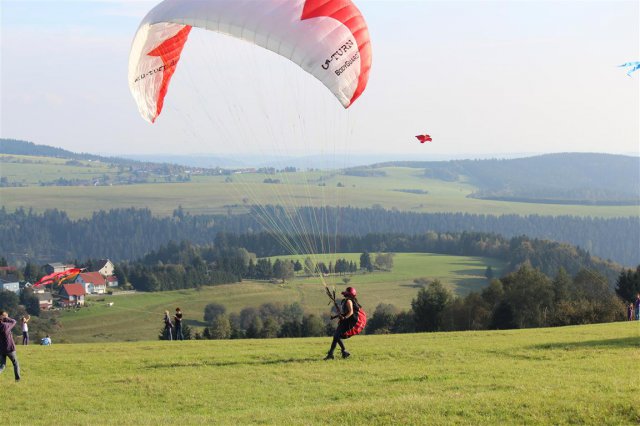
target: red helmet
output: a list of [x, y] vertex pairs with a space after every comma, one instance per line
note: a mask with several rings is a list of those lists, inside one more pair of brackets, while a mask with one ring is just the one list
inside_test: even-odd
[[356, 289], [352, 287], [347, 287], [346, 290], [341, 293], [343, 296], [347, 297], [351, 297], [355, 298], [357, 294]]

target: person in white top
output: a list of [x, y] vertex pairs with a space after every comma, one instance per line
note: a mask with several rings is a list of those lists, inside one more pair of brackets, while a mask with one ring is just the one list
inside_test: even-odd
[[22, 325], [23, 345], [28, 345], [29, 341], [28, 328], [28, 323], [30, 319], [30, 315], [25, 315], [27, 316], [23, 316], [21, 321]]

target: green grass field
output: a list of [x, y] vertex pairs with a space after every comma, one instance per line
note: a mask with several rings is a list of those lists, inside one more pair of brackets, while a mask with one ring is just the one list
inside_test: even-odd
[[9, 181], [31, 186], [38, 185], [42, 182], [48, 182], [63, 178], [69, 180], [78, 179], [83, 180], [87, 179], [98, 178], [104, 175], [113, 176], [118, 172], [117, 167], [111, 167], [110, 165], [94, 161], [76, 161], [74, 165], [66, 164], [69, 160], [60, 158], [34, 156], [14, 155], [0, 154], [1, 175]]
[[637, 321], [572, 327], [500, 331], [436, 333], [377, 336], [357, 336], [345, 342], [353, 357], [346, 360], [321, 361], [330, 342], [328, 338], [216, 341], [104, 343], [17, 347], [24, 379], [15, 384], [9, 367], [0, 377], [3, 392], [0, 416], [4, 425], [84, 424], [143, 425], [176, 424], [272, 425], [359, 424], [365, 425], [540, 424], [632, 425], [640, 422], [638, 367], [640, 363], [640, 325]]
[[[424, 178], [422, 169], [399, 167], [379, 168], [387, 175], [382, 177], [366, 177], [348, 176], [331, 172], [308, 172], [282, 173], [274, 175], [257, 174], [231, 175], [231, 182], [225, 182], [226, 176], [194, 176], [189, 183], [158, 183], [88, 187], [43, 187], [37, 186], [0, 188], [0, 203], [11, 212], [19, 207], [32, 208], [38, 212], [53, 208], [65, 210], [71, 218], [89, 217], [94, 211], [114, 208], [147, 207], [156, 215], [167, 216], [179, 205], [192, 214], [226, 213], [230, 211], [243, 211], [244, 204], [280, 204], [286, 206], [348, 206], [366, 208], [374, 206], [420, 213], [451, 212], [498, 215], [513, 214], [567, 215], [601, 217], [639, 216], [638, 206], [593, 206], [525, 203], [474, 199], [466, 197], [477, 189], [466, 182], [448, 182]], [[85, 177], [88, 173], [97, 175], [115, 173], [117, 170], [104, 170], [97, 165], [93, 168], [72, 167], [53, 162], [45, 164], [2, 164], [2, 176], [9, 176], [11, 181], [24, 181], [34, 185], [40, 180], [51, 180], [56, 174], [67, 179]], [[266, 178], [280, 179], [280, 184], [264, 183]], [[428, 192], [424, 194], [407, 193], [398, 190], [418, 190]], [[319, 185], [321, 176], [323, 186]]]
[[[90, 297], [88, 307], [75, 311], [64, 312], [62, 318], [63, 329], [54, 337], [60, 341], [69, 342], [87, 342], [145, 340], [156, 339], [162, 324], [162, 315], [165, 310], [173, 311], [178, 305], [184, 311], [186, 323], [193, 327], [204, 327], [203, 317], [204, 307], [213, 302], [225, 305], [228, 313], [237, 312], [246, 307], [256, 307], [267, 302], [279, 302], [286, 305], [298, 301], [308, 313], [320, 314], [329, 310], [327, 297], [319, 278], [297, 278], [285, 284], [247, 281], [240, 283], [215, 286], [205, 286], [198, 290], [194, 289], [163, 292]], [[484, 274], [487, 266], [491, 266], [498, 276], [505, 264], [496, 259], [419, 253], [401, 253], [394, 256], [394, 266], [393, 271], [358, 274], [352, 275], [349, 284], [358, 288], [360, 301], [371, 313], [379, 303], [389, 303], [406, 310], [420, 288], [412, 282], [417, 278], [439, 279], [459, 295], [481, 289], [487, 282]], [[341, 277], [326, 277], [327, 284], [341, 288], [345, 286]], [[337, 254], [336, 258], [358, 261], [360, 254]], [[329, 260], [319, 255], [316, 260]]]

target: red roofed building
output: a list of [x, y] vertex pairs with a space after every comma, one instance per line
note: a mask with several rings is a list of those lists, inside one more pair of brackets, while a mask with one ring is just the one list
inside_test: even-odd
[[118, 279], [115, 275], [111, 275], [106, 277], [107, 285], [109, 287], [117, 287], [119, 284]]
[[17, 272], [17, 268], [14, 266], [0, 266], [0, 275], [4, 276], [10, 274], [14, 274]]
[[75, 283], [73, 284], [63, 284], [62, 289], [60, 293], [60, 303], [64, 306], [84, 306], [85, 290], [82, 284]]
[[74, 282], [75, 283], [83, 285], [86, 294], [104, 294], [106, 291], [106, 281], [104, 277], [98, 272], [87, 272], [78, 274]]

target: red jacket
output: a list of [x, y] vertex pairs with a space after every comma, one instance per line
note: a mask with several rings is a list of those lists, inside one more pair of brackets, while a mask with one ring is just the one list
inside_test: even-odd
[[4, 354], [8, 354], [12, 352], [16, 351], [16, 347], [13, 338], [11, 330], [16, 325], [16, 320], [9, 318], [3, 318], [0, 323], [0, 353]]

